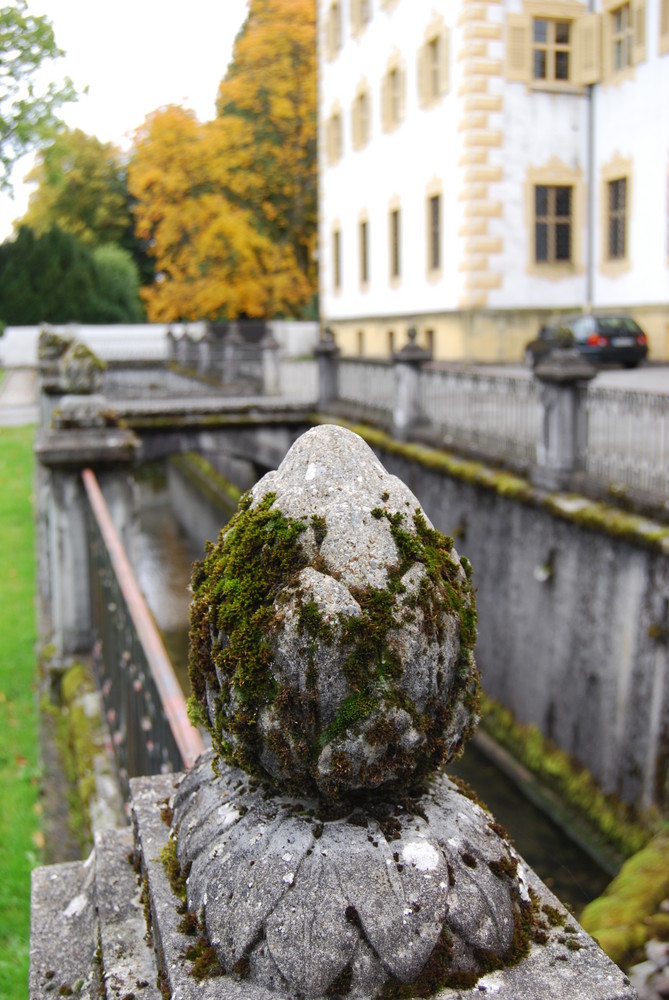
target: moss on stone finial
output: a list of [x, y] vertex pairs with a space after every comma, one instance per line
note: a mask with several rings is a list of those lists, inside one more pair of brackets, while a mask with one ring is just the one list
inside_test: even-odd
[[476, 613], [468, 563], [459, 559], [451, 540], [431, 527], [412, 492], [385, 470], [359, 436], [336, 426], [311, 429], [294, 445], [277, 472], [268, 474], [240, 503], [238, 512], [194, 572], [192, 586], [190, 674], [194, 698], [206, 717], [216, 751], [225, 760], [294, 791], [335, 800], [399, 786], [405, 789], [416, 785], [438, 765], [458, 753], [476, 724], [478, 680], [472, 653], [476, 637]]

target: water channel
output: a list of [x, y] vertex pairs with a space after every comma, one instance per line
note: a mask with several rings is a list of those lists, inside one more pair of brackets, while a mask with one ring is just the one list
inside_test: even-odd
[[[577, 916], [586, 904], [601, 893], [610, 880], [610, 875], [554, 822], [525, 796], [519, 787], [478, 748], [470, 743], [461, 760], [447, 769], [467, 781], [505, 827], [518, 850], [555, 893]], [[195, 542], [180, 528], [171, 506], [165, 466], [161, 464], [143, 469], [137, 476], [140, 498], [140, 533], [135, 552], [131, 554], [139, 582], [159, 628], [184, 691], [189, 692], [187, 669], [189, 583], [193, 561], [203, 556], [203, 545]]]

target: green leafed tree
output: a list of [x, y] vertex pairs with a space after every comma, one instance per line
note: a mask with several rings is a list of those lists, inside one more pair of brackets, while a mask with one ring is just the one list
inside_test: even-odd
[[97, 269], [102, 295], [111, 317], [116, 310], [118, 319], [109, 318], [107, 322], [143, 322], [144, 313], [139, 294], [140, 281], [138, 268], [130, 253], [116, 244], [108, 244], [96, 248], [92, 253]]
[[57, 125], [56, 111], [63, 103], [77, 98], [71, 81], [68, 77], [59, 83], [43, 83], [43, 71], [49, 63], [63, 55], [62, 50], [57, 46], [53, 29], [46, 17], [29, 14], [26, 0], [13, 0], [10, 4], [0, 7], [0, 189], [10, 189], [9, 177], [13, 166], [18, 158], [44, 141]]
[[0, 245], [0, 319], [8, 325], [31, 325], [47, 322], [62, 324], [70, 322], [99, 323], [134, 322], [139, 318], [133, 292], [136, 296], [136, 274], [132, 268], [125, 268], [126, 280], [130, 269], [132, 285], [123, 287], [118, 248], [96, 260], [92, 251], [70, 234], [54, 227], [47, 233], [37, 236], [27, 227], [21, 227], [15, 238]]
[[22, 222], [39, 235], [55, 226], [73, 235], [90, 248], [112, 243], [122, 243], [131, 229], [131, 219], [124, 166], [121, 151], [111, 143], [105, 143], [79, 129], [62, 129], [50, 144], [38, 152], [36, 162], [26, 180], [38, 183], [30, 197], [28, 207]]
[[40, 236], [55, 226], [73, 235], [91, 249], [116, 244], [131, 255], [137, 266], [142, 282], [151, 283], [154, 273], [153, 265], [146, 252], [146, 246], [135, 236], [130, 197], [127, 185], [127, 165], [122, 151], [111, 143], [106, 143], [78, 129], [62, 128], [52, 141], [38, 152], [35, 165], [27, 179], [37, 184], [21, 222]]

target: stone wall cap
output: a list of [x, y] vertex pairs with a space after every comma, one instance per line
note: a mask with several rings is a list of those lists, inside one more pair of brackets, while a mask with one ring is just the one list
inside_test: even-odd
[[551, 383], [569, 383], [588, 382], [597, 376], [597, 369], [585, 358], [574, 349], [559, 349], [549, 353], [545, 359], [534, 369], [534, 375], [539, 381]]

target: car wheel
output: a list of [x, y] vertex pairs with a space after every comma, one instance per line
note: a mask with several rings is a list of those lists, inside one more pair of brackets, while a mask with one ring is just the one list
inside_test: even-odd
[[638, 367], [639, 362], [637, 361], [627, 361], [629, 362], [624, 362], [623, 367], [626, 369], [633, 369], [637, 367]]

